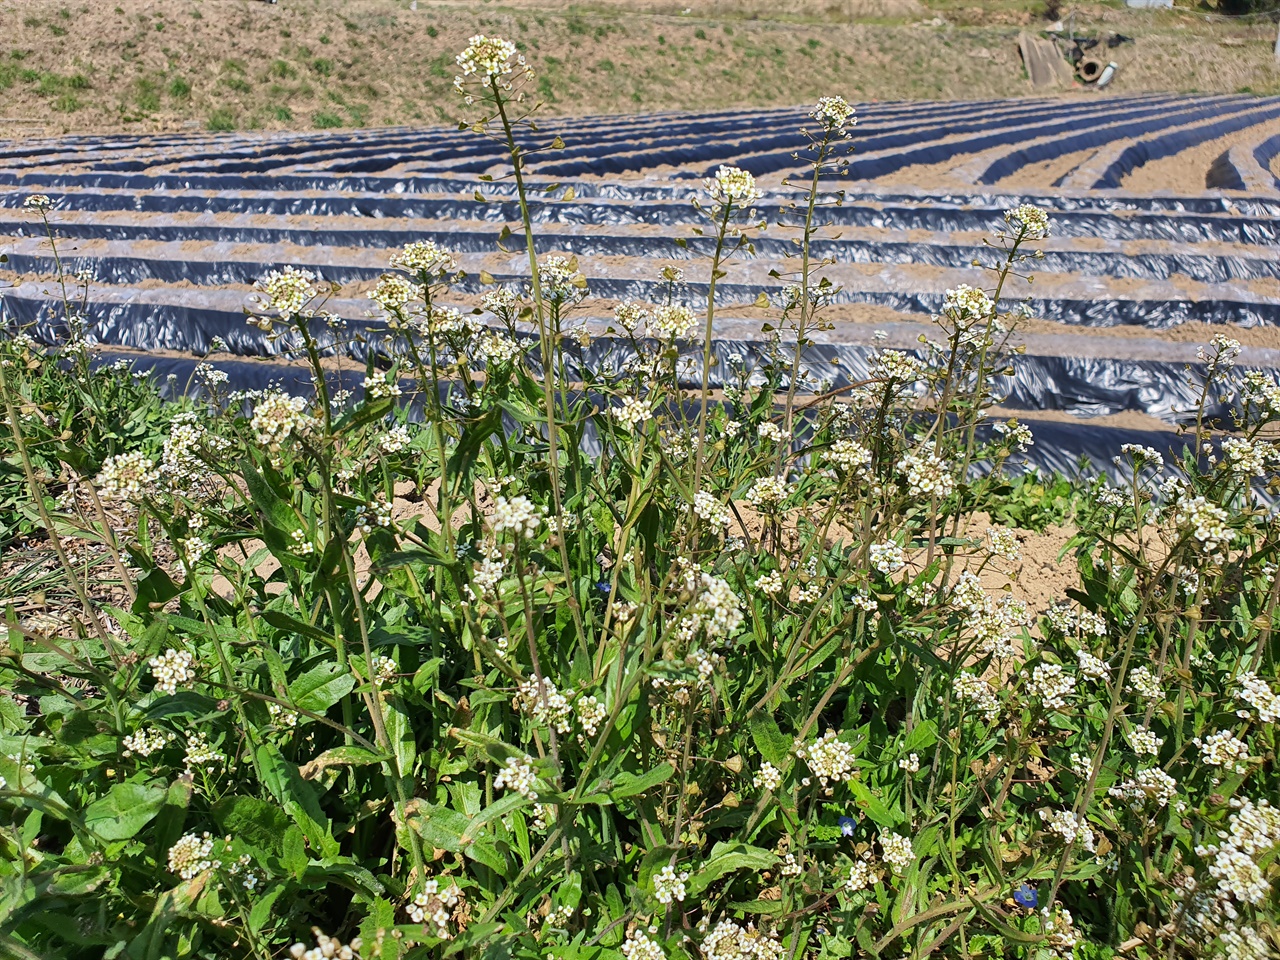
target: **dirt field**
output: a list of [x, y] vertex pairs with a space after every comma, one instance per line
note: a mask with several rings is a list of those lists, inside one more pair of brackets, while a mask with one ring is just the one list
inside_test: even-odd
[[[859, 100], [1004, 97], [1031, 93], [1015, 45], [1019, 29], [1045, 27], [1035, 0], [968, 5], [941, 0], [806, 0], [780, 9], [761, 0], [599, 0], [574, 5], [550, 0], [513, 0], [493, 6], [434, 0], [283, 0], [276, 6], [254, 0], [0, 0], [0, 137], [88, 132], [202, 129], [302, 129], [452, 122], [456, 118], [453, 56], [475, 32], [501, 33], [518, 40], [540, 73], [540, 91], [552, 113], [582, 114], [790, 105], [834, 92]], [[1135, 37], [1110, 53], [1122, 67], [1108, 93], [1176, 91], [1269, 93], [1280, 90], [1280, 73], [1271, 56], [1272, 26], [1206, 20], [1203, 16], [1084, 5], [1077, 8], [1076, 29]]]

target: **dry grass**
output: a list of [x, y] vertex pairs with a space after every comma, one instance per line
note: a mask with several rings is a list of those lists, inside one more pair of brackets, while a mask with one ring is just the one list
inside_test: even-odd
[[[1032, 0], [968, 7], [937, 0], [928, 9], [918, 0], [802, 0], [781, 12], [761, 0], [593, 0], [575, 5], [551, 0], [510, 0], [502, 5], [404, 0], [282, 0], [278, 7], [252, 0], [0, 0], [0, 117], [0, 136], [26, 132], [141, 131], [184, 129], [297, 129], [453, 122], [453, 54], [477, 31], [503, 33], [520, 42], [539, 70], [551, 113], [603, 113], [796, 104], [833, 91], [858, 99], [998, 97], [1030, 93], [1013, 43], [1018, 27], [1032, 22]], [[1280, 90], [1280, 78], [1263, 28], [1207, 23], [1204, 18], [1094, 7], [1077, 21], [1139, 37], [1116, 53], [1123, 68], [1112, 92]], [[1244, 46], [1222, 47], [1228, 37], [1246, 39]], [[939, 12], [948, 25], [928, 25]]]

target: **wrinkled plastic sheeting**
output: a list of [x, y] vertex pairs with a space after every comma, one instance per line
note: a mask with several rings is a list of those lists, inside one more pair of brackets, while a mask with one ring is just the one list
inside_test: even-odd
[[[199, 299], [199, 290], [166, 290], [164, 302], [89, 302], [83, 312], [107, 344], [203, 352], [214, 335], [240, 344], [236, 351], [250, 354], [271, 352], [243, 336], [244, 314], [213, 310], [191, 305]], [[1188, 322], [1245, 326], [1280, 325], [1280, 303], [1211, 299], [1192, 300], [1060, 299], [1037, 298], [1004, 304], [1005, 309], [1025, 309], [1035, 317], [1083, 327], [1135, 326], [1164, 330]], [[842, 289], [831, 299], [836, 303], [872, 304], [902, 313], [931, 315], [942, 311], [944, 292], [868, 291]], [[660, 302], [666, 295], [666, 285], [655, 281], [620, 278], [592, 278], [587, 286], [592, 297]], [[54, 300], [0, 292], [0, 305], [15, 319], [47, 328], [56, 321], [60, 311]], [[751, 303], [762, 291], [780, 294], [783, 287], [722, 283], [716, 287], [719, 303]], [[258, 273], [223, 262], [213, 267], [224, 277], [238, 276], [247, 284], [273, 267], [263, 264]], [[691, 283], [684, 286], [684, 295], [692, 302], [705, 301], [707, 284]], [[469, 277], [454, 286], [461, 293], [486, 293], [478, 277]], [[527, 281], [522, 275], [494, 276], [504, 287], [521, 288]], [[370, 268], [362, 272], [372, 279], [381, 272]], [[116, 263], [122, 271], [134, 265], [122, 260]]]
[[[1029, 450], [1012, 458], [1008, 464], [1013, 473], [1030, 470], [1087, 479], [1102, 473], [1114, 482], [1123, 482], [1127, 474], [1112, 463], [1124, 444], [1147, 445], [1176, 458], [1187, 445], [1187, 439], [1172, 431], [1142, 430], [1094, 426], [1085, 418], [1077, 424], [1038, 420], [1026, 418], [1036, 440]], [[228, 388], [244, 391], [260, 391], [275, 387], [295, 396], [311, 396], [313, 390], [308, 369], [296, 365], [219, 359], [212, 364], [229, 376]], [[135, 373], [157, 379], [162, 396], [169, 400], [185, 395], [203, 395], [194, 371], [199, 359], [142, 357], [103, 353], [96, 363], [131, 362]], [[355, 400], [361, 399], [363, 373], [330, 376], [329, 390], [350, 389]], [[600, 445], [594, 426], [589, 425], [581, 448], [589, 456], [599, 455]], [[408, 416], [417, 422], [422, 419], [421, 398], [412, 399]], [[403, 380], [403, 392], [409, 396], [419, 384]], [[522, 429], [508, 419], [505, 426], [512, 435]], [[442, 386], [442, 396], [447, 396], [449, 387]]]
[[[1024, 355], [1011, 357], [1012, 374], [994, 377], [993, 389], [1007, 407], [1028, 410], [1050, 410], [1095, 415], [1137, 411], [1173, 424], [1193, 417], [1199, 401], [1198, 377], [1189, 376], [1186, 363], [1075, 356]], [[815, 343], [805, 348], [801, 360], [802, 379], [797, 388], [804, 390], [848, 388], [871, 377], [876, 347], [856, 344]], [[791, 366], [789, 348], [756, 341], [716, 339], [711, 344], [714, 361], [707, 380], [714, 389], [747, 381], [763, 383], [762, 365], [772, 362], [786, 370]], [[636, 357], [630, 342], [618, 338], [600, 337], [584, 349], [571, 342], [565, 345], [568, 378], [585, 379], [586, 371], [621, 370]], [[689, 341], [681, 346], [677, 372], [684, 386], [697, 388], [703, 382], [701, 345]], [[235, 352], [252, 329], [242, 324], [221, 334]], [[1209, 416], [1225, 416], [1228, 408], [1211, 396], [1205, 411]], [[534, 367], [540, 362], [535, 337], [528, 335], [529, 361]], [[363, 362], [369, 358], [369, 343], [359, 344], [350, 352]], [[385, 364], [393, 358], [375, 340], [374, 355]], [[269, 368], [246, 361], [233, 361], [239, 371]], [[324, 345], [333, 341], [329, 331], [317, 330], [317, 337]], [[279, 339], [271, 344], [276, 352], [284, 350], [286, 343]], [[206, 353], [211, 335], [195, 353]], [[345, 333], [373, 333], [373, 327]]]
[[[1037, 261], [1040, 272], [1166, 281], [1177, 274], [1205, 284], [1280, 278], [1280, 259], [1231, 255], [1126, 253], [1119, 251], [1045, 251]], [[356, 230], [305, 231], [247, 226], [72, 223], [58, 230], [64, 237], [183, 242], [198, 240], [211, 243], [270, 244], [303, 240], [328, 247], [391, 247], [422, 238], [421, 231], [381, 232], [375, 236]], [[266, 273], [288, 265], [312, 269], [315, 264], [150, 257], [66, 257], [72, 271], [90, 267], [99, 280], [121, 286], [151, 279], [207, 285], [252, 283]], [[975, 256], [984, 253], [980, 245], [861, 240], [816, 240], [811, 245], [811, 256], [835, 263], [922, 265], [968, 270]], [[543, 234], [541, 243], [576, 256], [683, 259], [711, 258], [715, 245], [713, 238], [692, 238], [682, 246], [670, 238], [649, 235]], [[457, 253], [491, 253], [500, 236], [497, 231], [462, 230], [437, 233]], [[341, 283], [375, 278], [385, 270], [331, 262], [323, 266], [325, 278]], [[52, 253], [35, 256], [10, 253], [10, 269], [20, 273], [48, 273], [55, 267]], [[794, 253], [794, 245], [784, 240], [765, 237], [753, 241], [756, 257], [780, 261]], [[15, 235], [40, 236], [41, 230], [14, 223]]]
[[1150, 162], [1174, 155], [1186, 149], [1276, 117], [1280, 114], [1280, 101], [1271, 98], [1262, 101], [1270, 106], [1260, 110], [1181, 130], [1175, 130], [1134, 143], [1124, 150], [1107, 168], [1094, 184], [1095, 188], [1119, 188], [1124, 177], [1138, 167]]
[[[923, 196], [849, 198], [840, 206], [823, 206], [823, 218], [834, 226], [989, 233], [1003, 225], [1001, 203], [1037, 202], [1052, 210], [1055, 236], [1129, 240], [1166, 240], [1184, 243], [1220, 242], [1265, 245], [1280, 241], [1280, 204], [1240, 200], [1233, 214], [1219, 201], [1171, 201], [1155, 205], [1116, 199], [1102, 205], [1077, 203], [1069, 198]], [[52, 196], [61, 209], [88, 212], [135, 211], [141, 213], [234, 213], [282, 216], [351, 216], [372, 219], [402, 219], [507, 223], [520, 220], [519, 204], [502, 198], [483, 203], [461, 198], [342, 192], [303, 196], [286, 193], [230, 191], [214, 194], [158, 192], [142, 185], [139, 193], [63, 193]], [[624, 199], [599, 202], [529, 202], [533, 222], [600, 226], [634, 224], [678, 226], [691, 222], [690, 209], [683, 204], [639, 199], [629, 203]], [[24, 194], [0, 192], [0, 207], [20, 208]], [[448, 227], [426, 226], [414, 238], [451, 235]], [[307, 233], [319, 238], [314, 242], [329, 243], [327, 230], [297, 230], [295, 236]]]

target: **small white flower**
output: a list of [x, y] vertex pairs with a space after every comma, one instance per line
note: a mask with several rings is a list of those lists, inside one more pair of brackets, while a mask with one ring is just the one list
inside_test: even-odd
[[753, 786], [769, 791], [776, 791], [782, 782], [782, 775], [770, 762], [764, 761], [753, 779]]
[[499, 771], [494, 782], [495, 790], [512, 789], [528, 799], [537, 800], [537, 775], [528, 759], [523, 757], [509, 757]]
[[704, 180], [704, 187], [713, 201], [725, 205], [735, 205], [741, 207], [749, 207], [762, 198], [764, 194], [757, 186], [753, 175], [737, 166], [721, 165], [714, 176]]
[[655, 890], [655, 898], [662, 904], [669, 905], [674, 902], [683, 902], [686, 895], [686, 884], [690, 874], [686, 871], [677, 873], [674, 867], [668, 864], [652, 876]]
[[148, 662], [156, 682], [156, 691], [172, 695], [176, 693], [178, 688], [188, 686], [194, 681], [197, 675], [194, 668], [195, 658], [189, 652], [168, 648], [165, 653], [152, 658]]

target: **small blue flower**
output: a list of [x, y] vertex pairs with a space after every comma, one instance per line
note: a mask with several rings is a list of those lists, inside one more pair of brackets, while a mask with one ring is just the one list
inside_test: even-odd
[[1038, 905], [1038, 894], [1036, 888], [1025, 882], [1013, 891], [1013, 899], [1018, 905], [1027, 909], [1035, 909]]
[[840, 816], [838, 819], [839, 826], [843, 837], [852, 837], [858, 822], [855, 818], [847, 816]]
[[595, 586], [598, 591], [607, 596], [610, 592], [611, 588], [611, 583], [607, 580], [603, 580], [596, 582]]

